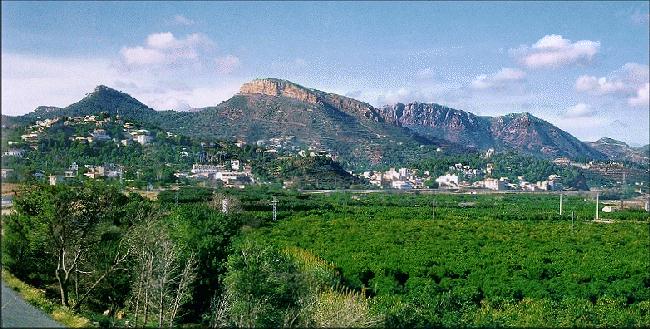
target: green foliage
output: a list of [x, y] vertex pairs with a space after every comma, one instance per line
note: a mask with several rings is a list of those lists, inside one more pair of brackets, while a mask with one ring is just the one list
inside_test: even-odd
[[226, 290], [225, 294], [229, 311], [229, 324], [241, 327], [265, 327], [298, 326], [302, 323], [300, 318], [301, 300], [305, 297], [307, 292], [304, 288], [304, 277], [288, 256], [272, 248], [260, 246], [244, 240], [241, 245], [236, 248], [236, 252], [231, 255], [228, 260], [228, 272], [224, 279]]
[[376, 194], [354, 199], [340, 195], [330, 197], [312, 196], [321, 203], [332, 203], [336, 207], [323, 213], [309, 210], [294, 212], [275, 225], [252, 232], [249, 236], [260, 245], [272, 244], [285, 248], [297, 247], [308, 250], [340, 268], [343, 283], [359, 291], [364, 290], [375, 297], [374, 310], [386, 315], [386, 325], [392, 327], [453, 326], [506, 326], [575, 325], [588, 326], [609, 324], [648, 325], [645, 309], [650, 298], [647, 251], [650, 247], [647, 237], [647, 223], [635, 223], [632, 219], [648, 221], [648, 214], [640, 211], [628, 211], [613, 213], [620, 221], [613, 224], [598, 224], [584, 221], [591, 218], [594, 204], [579, 197], [565, 197], [565, 209], [575, 209], [582, 219], [572, 224], [570, 217], [557, 215], [557, 197], [538, 195], [454, 196], [436, 195], [436, 220], [431, 219], [430, 196], [403, 194]]
[[[110, 316], [90, 316], [106, 323], [125, 324], [114, 315], [126, 312], [126, 319], [133, 320], [132, 297], [137, 295], [137, 282], [142, 277], [152, 293], [162, 291], [165, 298], [152, 300], [146, 321], [141, 317], [137, 323], [159, 325], [153, 314], [165, 307], [163, 324], [216, 324], [224, 326], [356, 326], [420, 327], [441, 326], [503, 326], [526, 327], [551, 326], [650, 326], [650, 284], [647, 235], [648, 213], [630, 209], [605, 214], [613, 223], [593, 223], [594, 199], [584, 195], [564, 195], [564, 215], [558, 215], [558, 195], [526, 194], [461, 195], [406, 193], [364, 193], [304, 194], [270, 185], [223, 191], [220, 197], [237, 200], [237, 210], [226, 214], [209, 202], [213, 196], [212, 189], [181, 188], [177, 206], [174, 192], [160, 194], [158, 202], [147, 201], [135, 193], [128, 197], [113, 186], [100, 183], [62, 186], [28, 186], [15, 200], [16, 214], [3, 217], [3, 264], [19, 278], [45, 290], [49, 298], [57, 298], [55, 240], [65, 230], [68, 238], [83, 242], [84, 255], [76, 267], [85, 274], [78, 278], [79, 293], [70, 293], [72, 303], [82, 301], [81, 311], [99, 314], [108, 308]], [[158, 289], [161, 271], [144, 271], [142, 259], [138, 258], [144, 246], [169, 246], [167, 289]], [[118, 270], [111, 270], [126, 243], [135, 247]], [[278, 222], [272, 222], [270, 201], [274, 196], [278, 201]], [[192, 270], [184, 287], [179, 277], [186, 267]], [[156, 254], [156, 258], [164, 266], [165, 258]], [[434, 220], [432, 202], [436, 204]]]
[[204, 202], [210, 200], [214, 192], [211, 189], [202, 187], [182, 187], [177, 190], [167, 190], [163, 191], [158, 194], [158, 199], [163, 203], [189, 203]]
[[174, 209], [170, 215], [166, 217], [165, 221], [170, 231], [171, 236], [184, 252], [183, 258], [187, 258], [190, 251], [196, 255], [197, 263], [197, 278], [192, 287], [191, 301], [184, 306], [184, 311], [186, 319], [198, 319], [209, 310], [211, 298], [216, 295], [220, 295], [223, 291], [222, 276], [226, 270], [226, 261], [230, 248], [231, 241], [238, 233], [243, 221], [238, 214], [227, 215], [210, 208], [205, 204], [188, 204]]

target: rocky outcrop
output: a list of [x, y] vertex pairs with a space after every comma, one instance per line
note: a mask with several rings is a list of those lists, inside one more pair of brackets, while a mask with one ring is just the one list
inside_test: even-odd
[[244, 95], [249, 94], [261, 94], [271, 96], [283, 96], [312, 104], [316, 104], [318, 101], [318, 97], [317, 92], [306, 88], [294, 83], [285, 80], [275, 79], [256, 79], [241, 86], [239, 93]]
[[336, 94], [331, 93], [327, 94], [323, 94], [322, 101], [325, 104], [337, 109], [339, 109], [347, 113], [360, 117], [373, 120], [378, 122], [382, 120], [381, 116], [374, 107], [367, 103], [359, 101], [355, 99], [343, 96]]
[[239, 93], [243, 95], [260, 94], [270, 96], [280, 96], [290, 98], [310, 104], [315, 104], [328, 106], [333, 109], [357, 116], [362, 117], [376, 121], [380, 121], [381, 117], [371, 105], [357, 100], [336, 94], [323, 92], [315, 89], [310, 89], [285, 80], [268, 78], [270, 79], [257, 79], [242, 85]]

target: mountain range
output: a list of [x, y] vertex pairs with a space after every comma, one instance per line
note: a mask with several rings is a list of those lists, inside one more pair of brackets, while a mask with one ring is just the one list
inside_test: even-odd
[[356, 168], [381, 164], [398, 164], [441, 153], [448, 154], [485, 151], [490, 148], [500, 151], [514, 151], [545, 158], [566, 157], [573, 159], [613, 159], [639, 162], [648, 161], [648, 148], [632, 148], [621, 142], [605, 138], [593, 143], [586, 143], [549, 123], [528, 113], [516, 113], [495, 117], [482, 116], [432, 103], [400, 103], [379, 107], [348, 97], [304, 87], [286, 80], [274, 79], [256, 79], [241, 86], [239, 93], [216, 106], [198, 109], [188, 112], [154, 110], [129, 95], [105, 86], [99, 86], [80, 101], [63, 108], [41, 106], [31, 113], [18, 117], [1, 116], [3, 127], [17, 123], [60, 116], [78, 116], [107, 112], [191, 137], [204, 138], [236, 139], [252, 143], [277, 138], [290, 138], [295, 144], [332, 153], [345, 165]]

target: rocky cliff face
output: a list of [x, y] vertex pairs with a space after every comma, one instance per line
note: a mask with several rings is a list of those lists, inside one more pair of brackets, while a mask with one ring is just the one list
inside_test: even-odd
[[240, 89], [240, 94], [261, 94], [271, 96], [283, 96], [312, 104], [316, 104], [318, 100], [318, 94], [314, 91], [288, 81], [277, 79], [257, 79], [250, 82], [243, 84]]
[[260, 94], [270, 96], [280, 96], [289, 98], [311, 104], [328, 106], [332, 109], [337, 110], [353, 115], [379, 121], [381, 117], [370, 104], [336, 94], [323, 92], [315, 89], [310, 89], [288, 81], [279, 79], [256, 79], [241, 86], [239, 94], [244, 95]]
[[382, 107], [379, 111], [380, 115], [385, 121], [399, 126], [406, 127], [419, 133], [428, 136], [445, 139], [454, 143], [460, 143], [466, 146], [476, 148], [481, 148], [490, 147], [493, 143], [489, 128], [489, 124], [486, 120], [471, 113], [453, 109], [436, 104], [417, 103], [399, 104]]
[[498, 150], [516, 150], [548, 157], [567, 156], [573, 158], [579, 157], [602, 158], [603, 154], [593, 149], [562, 130], [545, 121], [526, 113], [510, 114], [498, 117], [483, 117], [467, 112], [450, 108], [436, 104], [417, 103], [403, 104], [399, 103], [394, 105], [386, 106], [380, 109], [379, 113], [385, 121], [399, 126], [406, 127], [418, 133], [423, 135], [442, 139], [468, 147], [480, 149], [494, 148]]

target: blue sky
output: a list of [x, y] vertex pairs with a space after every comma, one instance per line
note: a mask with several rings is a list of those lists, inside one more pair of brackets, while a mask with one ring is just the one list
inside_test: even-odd
[[648, 79], [648, 2], [459, 2], [284, 2], [2, 2], [2, 110], [4, 114], [24, 114], [41, 105], [67, 106], [101, 83], [126, 92], [158, 110], [211, 106], [231, 97], [243, 82], [260, 77], [284, 78], [306, 86], [358, 98], [377, 106], [397, 102], [434, 102], [483, 115], [500, 115], [511, 112], [530, 112], [561, 127], [585, 141], [608, 136], [636, 145], [649, 143]]

